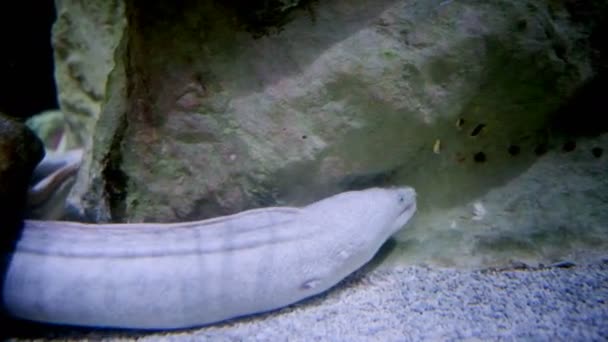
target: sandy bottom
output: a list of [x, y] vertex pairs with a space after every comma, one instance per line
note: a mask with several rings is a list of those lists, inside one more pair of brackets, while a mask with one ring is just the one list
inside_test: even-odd
[[102, 340], [175, 341], [203, 340], [224, 341], [370, 341], [479, 340], [507, 339], [544, 341], [549, 340], [608, 340], [608, 258], [601, 258], [585, 264], [561, 264], [540, 268], [527, 268], [522, 263], [507, 269], [468, 270], [434, 268], [415, 266], [393, 268], [370, 265], [348, 278], [335, 289], [325, 294], [275, 312], [244, 318], [221, 324], [196, 329], [167, 332], [149, 332], [79, 329], [10, 322], [11, 330], [8, 335], [9, 340], [23, 341], [38, 338], [53, 340]]

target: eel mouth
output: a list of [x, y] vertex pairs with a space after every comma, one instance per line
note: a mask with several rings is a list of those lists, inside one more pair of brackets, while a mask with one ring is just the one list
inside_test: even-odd
[[400, 211], [399, 216], [400, 216], [406, 212], [410, 211], [415, 205], [415, 203], [410, 203], [410, 204], [406, 206]]

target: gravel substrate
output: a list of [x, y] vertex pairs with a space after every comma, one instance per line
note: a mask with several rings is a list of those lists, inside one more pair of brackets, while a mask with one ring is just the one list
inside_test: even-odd
[[30, 337], [69, 339], [135, 339], [143, 341], [200, 340], [227, 341], [424, 341], [476, 340], [593, 341], [608, 341], [608, 259], [584, 265], [563, 264], [559, 267], [515, 270], [491, 270], [479, 271], [431, 268], [415, 266], [387, 269], [365, 270], [349, 278], [337, 288], [324, 295], [275, 312], [208, 327], [183, 331], [147, 333], [136, 332], [92, 330], [30, 326], [24, 329]]

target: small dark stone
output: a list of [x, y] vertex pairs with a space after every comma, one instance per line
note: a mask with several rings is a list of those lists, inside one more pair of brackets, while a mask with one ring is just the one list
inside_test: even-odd
[[525, 19], [521, 19], [516, 22], [517, 29], [519, 32], [523, 31], [527, 28], [528, 24], [527, 20]]
[[487, 159], [487, 158], [484, 152], [478, 152], [474, 154], [474, 161], [477, 162], [481, 163], [486, 161]]
[[566, 141], [562, 147], [562, 150], [565, 152], [569, 152], [573, 151], [576, 147], [576, 145], [575, 141]]
[[512, 270], [527, 270], [531, 269], [530, 265], [522, 261], [518, 260], [510, 260], [509, 263], [510, 263], [509, 268]]
[[307, 135], [302, 135], [302, 139], [307, 139]]
[[591, 151], [594, 157], [599, 158], [601, 157], [603, 153], [603, 149], [599, 147], [594, 147]]
[[475, 137], [475, 136], [479, 135], [486, 126], [485, 124], [479, 124], [471, 131], [470, 135], [471, 137]]
[[508, 148], [508, 153], [513, 156], [519, 155], [521, 151], [521, 148], [517, 145], [510, 145]]
[[538, 156], [544, 155], [548, 150], [548, 148], [546, 144], [541, 143], [534, 149], [534, 153]]
[[461, 128], [464, 125], [465, 121], [463, 118], [459, 118], [456, 123], [457, 128]]
[[556, 56], [561, 59], [564, 59], [567, 53], [567, 47], [562, 44], [556, 43], [553, 44], [553, 49], [555, 53]]
[[559, 268], [571, 268], [576, 266], [576, 264], [574, 262], [570, 261], [562, 261], [560, 262], [554, 263], [550, 265], [550, 267]]

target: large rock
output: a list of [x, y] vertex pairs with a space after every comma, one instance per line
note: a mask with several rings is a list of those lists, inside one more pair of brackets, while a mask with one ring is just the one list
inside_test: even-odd
[[[109, 1], [92, 9], [74, 1], [61, 1], [60, 19], [76, 7], [80, 23], [106, 29], [64, 33], [68, 37], [82, 35], [82, 41], [95, 41], [107, 62], [91, 73], [91, 88], [101, 107], [88, 157], [70, 198], [70, 206], [77, 215], [93, 221], [177, 221], [204, 218], [267, 205], [299, 205], [338, 191], [375, 185], [409, 184], [419, 189], [420, 229], [450, 234], [449, 226], [433, 226], [431, 218], [457, 206], [464, 208], [491, 189], [503, 185], [523, 174], [545, 152], [557, 149], [570, 138], [563, 131], [555, 130], [555, 113], [594, 73], [588, 27], [573, 19], [562, 3], [536, 0], [483, 2], [380, 0], [335, 0], [281, 7], [274, 1], [267, 15], [248, 17], [237, 4], [220, 5], [213, 1], [162, 3]], [[64, 106], [73, 106], [66, 96], [74, 90], [60, 81]], [[89, 68], [80, 68], [81, 79], [89, 79]], [[96, 41], [98, 32], [113, 32]], [[105, 82], [108, 69], [113, 71]]]
[[66, 120], [71, 125], [70, 131], [77, 134], [73, 145], [80, 146], [88, 142], [105, 95], [106, 82], [110, 72], [114, 66], [113, 55], [116, 45], [125, 27], [124, 5], [122, 0], [86, 2], [67, 0], [56, 0], [57, 19], [53, 27], [52, 39], [55, 58], [55, 78], [59, 88], [58, 100], [63, 112], [67, 116]]
[[[175, 7], [145, 4], [126, 8], [130, 22], [123, 35], [123, 45], [116, 48], [114, 73], [94, 143], [93, 164], [89, 177], [83, 177], [73, 197], [77, 203], [86, 194], [95, 208], [92, 220], [171, 221], [212, 216], [249, 207], [306, 200], [343, 189], [350, 183], [395, 175], [411, 184], [419, 165], [437, 158], [452, 168], [458, 164], [457, 150], [483, 149], [484, 139], [469, 139], [454, 127], [455, 120], [463, 116], [467, 132], [479, 124], [504, 128], [501, 136], [485, 142], [488, 155], [514, 140], [543, 127], [549, 114], [559, 103], [558, 95], [565, 96], [590, 73], [584, 56], [567, 45], [573, 33], [554, 30], [559, 16], [552, 18], [544, 6], [530, 12], [530, 4], [497, 6], [429, 3], [418, 5], [400, 1], [354, 2], [333, 1], [315, 7], [312, 14], [301, 12], [277, 34], [256, 39], [231, 22], [229, 10], [206, 2]], [[439, 157], [432, 153], [432, 144], [439, 138], [446, 149]], [[106, 208], [97, 208], [97, 200], [108, 197]], [[473, 163], [467, 150], [463, 153], [466, 163]], [[97, 18], [98, 11], [84, 14]]]

